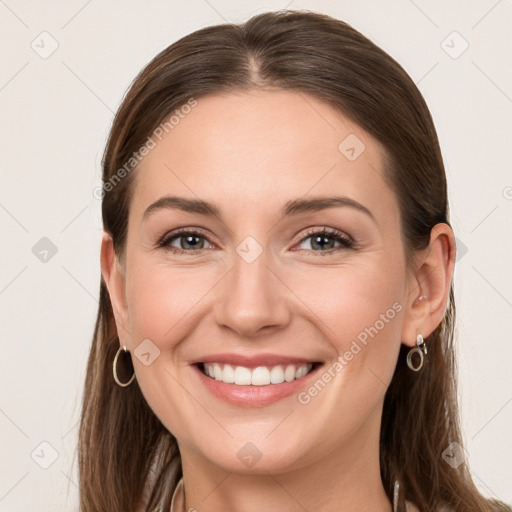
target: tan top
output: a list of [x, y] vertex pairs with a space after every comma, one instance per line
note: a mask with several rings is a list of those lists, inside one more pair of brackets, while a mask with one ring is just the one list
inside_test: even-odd
[[[404, 501], [398, 481], [395, 481], [393, 508], [393, 512], [419, 512], [419, 509], [412, 503], [408, 501]], [[186, 512], [185, 507], [185, 496], [183, 486], [183, 477], [179, 481], [172, 498], [170, 512]]]

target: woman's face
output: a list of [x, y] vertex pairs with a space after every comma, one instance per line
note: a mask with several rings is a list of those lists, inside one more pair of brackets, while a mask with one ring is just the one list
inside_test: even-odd
[[115, 314], [121, 341], [132, 353], [137, 380], [150, 407], [178, 441], [182, 456], [234, 472], [282, 472], [302, 467], [338, 453], [348, 461], [357, 459], [370, 442], [372, 453], [378, 454], [378, 435], [384, 394], [393, 374], [401, 341], [408, 323], [407, 309], [413, 284], [407, 279], [397, 199], [383, 179], [383, 148], [374, 138], [329, 106], [308, 95], [282, 91], [271, 92], [253, 91], [204, 97], [151, 150], [138, 168], [130, 210], [126, 254]]

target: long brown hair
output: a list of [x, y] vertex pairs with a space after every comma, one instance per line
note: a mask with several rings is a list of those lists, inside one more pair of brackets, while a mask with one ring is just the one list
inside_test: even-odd
[[[428, 246], [431, 229], [437, 222], [449, 223], [446, 177], [437, 136], [429, 110], [416, 86], [398, 62], [349, 25], [326, 15], [304, 11], [283, 11], [260, 14], [241, 24], [225, 24], [204, 28], [184, 37], [158, 54], [139, 74], [128, 91], [116, 115], [104, 153], [102, 214], [105, 231], [112, 236], [116, 254], [122, 257], [126, 239], [129, 208], [136, 168], [135, 155], [159, 125], [185, 105], [207, 94], [258, 89], [281, 89], [310, 94], [339, 110], [380, 141], [387, 151], [385, 178], [394, 191], [400, 206], [402, 236], [409, 266], [414, 251]], [[182, 473], [176, 440], [150, 409], [136, 381], [126, 389], [118, 386], [112, 377], [112, 363], [119, 345], [108, 292], [102, 280], [98, 313], [87, 369], [79, 436], [78, 455], [81, 511], [128, 512], [142, 510], [168, 510], [172, 494]], [[427, 339], [428, 362], [418, 374], [406, 369], [404, 345], [385, 399], [381, 429], [380, 458], [382, 481], [391, 500], [394, 479], [398, 477], [409, 499], [425, 512], [449, 509], [462, 512], [499, 510], [499, 504], [480, 495], [464, 462], [455, 469], [443, 460], [442, 453], [454, 441], [462, 446], [456, 394], [456, 372], [453, 340], [455, 313], [453, 286], [444, 320]]]

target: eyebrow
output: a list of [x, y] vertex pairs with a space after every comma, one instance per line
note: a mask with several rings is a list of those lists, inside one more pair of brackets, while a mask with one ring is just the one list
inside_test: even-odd
[[[335, 196], [333, 197], [317, 197], [309, 199], [297, 199], [289, 201], [282, 207], [281, 214], [283, 217], [296, 215], [301, 213], [319, 211], [330, 208], [339, 207], [350, 207], [364, 213], [376, 222], [375, 217], [369, 209], [360, 203], [348, 197], [342, 196]], [[178, 209], [186, 212], [209, 216], [215, 216], [222, 220], [222, 215], [219, 209], [214, 204], [204, 200], [196, 199], [191, 199], [175, 196], [164, 196], [153, 203], [146, 209], [143, 215], [144, 220], [157, 210], [164, 209]]]

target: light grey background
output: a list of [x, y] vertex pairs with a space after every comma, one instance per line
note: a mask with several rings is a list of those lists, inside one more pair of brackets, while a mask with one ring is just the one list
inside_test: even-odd
[[[0, 97], [2, 157], [0, 198], [1, 252], [0, 279], [1, 376], [0, 407], [0, 511], [68, 511], [77, 509], [75, 449], [83, 380], [97, 306], [99, 284], [100, 204], [91, 191], [100, 184], [100, 161], [112, 117], [133, 77], [157, 52], [193, 30], [212, 24], [243, 21], [255, 13], [287, 7], [320, 11], [349, 22], [398, 60], [418, 85], [430, 107], [439, 135], [449, 179], [452, 224], [459, 242], [459, 259], [455, 273], [463, 423], [471, 467], [477, 484], [484, 494], [512, 502], [512, 340], [512, 246], [510, 224], [512, 216], [512, 98], [512, 4], [511, 0], [433, 1], [420, 0], [368, 1], [279, 1], [191, 0], [186, 2], [78, 1], [17, 2], [0, 0], [1, 41]], [[47, 241], [38, 242], [46, 236], [58, 250], [53, 256]]]

